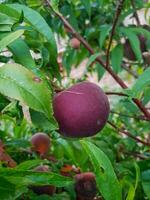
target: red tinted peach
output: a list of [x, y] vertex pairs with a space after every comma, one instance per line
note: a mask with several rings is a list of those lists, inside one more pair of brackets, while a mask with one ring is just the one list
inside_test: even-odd
[[31, 139], [31, 142], [33, 150], [40, 154], [44, 154], [47, 153], [50, 147], [50, 139], [48, 135], [44, 133], [39, 132], [39, 133], [34, 134]]
[[72, 38], [70, 41], [70, 46], [75, 49], [78, 49], [80, 46], [80, 41], [76, 38]]

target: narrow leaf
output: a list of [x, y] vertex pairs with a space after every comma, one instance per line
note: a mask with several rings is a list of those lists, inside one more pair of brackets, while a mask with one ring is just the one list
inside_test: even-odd
[[109, 25], [103, 25], [105, 26], [101, 26], [100, 29], [100, 33], [99, 42], [100, 48], [102, 48], [104, 44], [105, 40], [109, 33], [111, 29], [111, 26]]
[[106, 70], [98, 63], [96, 63], [96, 68], [98, 79], [98, 81], [101, 80], [101, 79], [105, 73]]
[[0, 184], [0, 199], [2, 200], [6, 200], [10, 199], [14, 196], [15, 190], [15, 185], [14, 185], [8, 181], [3, 177], [0, 177], [0, 181], [1, 179]]
[[13, 19], [13, 18], [6, 15], [2, 13], [0, 13], [0, 25], [5, 25], [3, 24], [8, 25], [13, 25], [14, 22], [15, 24], [15, 19]]
[[114, 171], [111, 163], [107, 156], [96, 146], [90, 142], [89, 142], [82, 140], [81, 143], [87, 153], [88, 154], [93, 166], [96, 176], [98, 188], [105, 200], [121, 200], [121, 189], [115, 173]]
[[[59, 187], [63, 187], [73, 183], [71, 182], [73, 182], [71, 178], [62, 176], [58, 174], [50, 172], [37, 172], [29, 170], [23, 170], [4, 168], [0, 168], [0, 174], [5, 178], [9, 180], [10, 180], [10, 182], [15, 184], [16, 185], [32, 185], [47, 185], [51, 184], [56, 186]], [[17, 180], [20, 180], [20, 182], [17, 182]]]
[[28, 160], [23, 162], [18, 165], [17, 166], [15, 169], [22, 170], [27, 170], [35, 168], [36, 166], [41, 164], [42, 163], [43, 165], [43, 161], [41, 160], [37, 160], [39, 159], [35, 160]]
[[96, 54], [91, 55], [86, 65], [86, 69], [87, 68], [95, 61], [95, 59], [99, 56], [101, 55], [98, 53], [94, 53]]
[[123, 33], [123, 35], [124, 33], [126, 37], [127, 35], [127, 39], [128, 38], [132, 48], [138, 61], [141, 61], [142, 59], [142, 55], [140, 47], [140, 43], [138, 37], [132, 30], [127, 28], [122, 28], [124, 29], [121, 29]]
[[130, 186], [128, 194], [126, 200], [134, 200], [136, 191], [138, 185], [140, 174], [140, 168], [139, 167], [135, 162], [134, 167], [135, 165], [136, 175], [135, 186], [133, 187], [132, 183], [131, 186]]
[[90, 0], [81, 0], [81, 1], [85, 8], [89, 16], [91, 16], [91, 7]]
[[117, 73], [119, 73], [119, 71], [120, 71], [123, 58], [123, 45], [119, 44], [112, 50], [111, 54], [111, 58], [112, 66], [113, 70]]
[[59, 12], [58, 8], [59, 4], [59, 0], [51, 0], [51, 5], [54, 11]]
[[22, 34], [23, 36], [24, 30], [17, 30], [17, 31], [10, 33], [6, 36], [0, 40], [0, 51], [1, 51], [14, 41], [20, 37]]
[[150, 169], [149, 169], [145, 171], [143, 171], [142, 176], [142, 184], [144, 191], [148, 198], [149, 200], [150, 198]]
[[18, 39], [16, 40], [8, 46], [10, 50], [13, 54], [14, 56], [14, 60], [18, 63], [23, 65], [29, 69], [34, 69], [36, 65], [35, 64], [35, 63], [31, 55], [30, 50], [27, 44], [21, 39]]
[[144, 88], [150, 84], [150, 68], [148, 68], [148, 69], [144, 71], [142, 75], [139, 77], [135, 83], [132, 88], [132, 92], [133, 96], [137, 96], [139, 92], [143, 91]]

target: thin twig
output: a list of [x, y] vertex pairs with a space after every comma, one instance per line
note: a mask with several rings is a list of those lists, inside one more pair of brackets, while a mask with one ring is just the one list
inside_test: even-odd
[[150, 148], [150, 143], [148, 143], [140, 139], [133, 135], [128, 131], [124, 129], [119, 129], [116, 125], [109, 121], [108, 120], [108, 124], [112, 126], [117, 132], [122, 133], [127, 136], [131, 138], [137, 142], [142, 144], [146, 146], [149, 146]]
[[106, 92], [105, 91], [106, 95], [110, 95], [123, 96], [128, 97], [128, 95], [120, 92]]
[[[58, 16], [61, 20], [65, 26], [66, 27], [70, 30], [70, 33], [80, 41], [85, 48], [89, 51], [91, 55], [95, 54], [95, 51], [93, 49], [85, 39], [77, 32], [75, 30], [65, 18], [63, 15], [58, 12], [57, 12], [53, 10], [56, 16]], [[107, 68], [105, 64], [103, 61], [100, 56], [95, 59], [100, 65], [101, 63], [101, 66], [109, 72], [114, 79], [123, 89], [127, 89], [128, 87], [124, 81], [108, 66]], [[132, 99], [133, 101], [137, 106], [144, 114], [149, 120], [150, 122], [150, 113], [148, 111], [140, 101], [141, 100], [136, 99]], [[50, 8], [52, 8], [50, 3], [49, 0], [46, 0], [46, 1]]]
[[125, 0], [118, 0], [118, 4], [115, 17], [113, 22], [112, 29], [110, 36], [109, 42], [106, 54], [106, 69], [109, 65], [109, 59], [110, 49], [112, 44], [114, 33], [115, 35], [115, 31], [119, 18], [119, 17], [121, 13], [123, 5]]
[[145, 116], [133, 116], [122, 113], [114, 112], [116, 111], [111, 111], [112, 114], [114, 114], [125, 117], [133, 119], [138, 120], [148, 121], [146, 117], [145, 119]]
[[137, 12], [134, 0], [131, 0], [131, 4], [133, 8], [134, 12], [133, 16], [135, 17], [137, 24], [139, 27], [141, 25], [139, 17], [137, 13]]
[[29, 108], [28, 106], [22, 103], [19, 104], [22, 106], [22, 110], [24, 118], [24, 120], [25, 118], [28, 123], [32, 123], [31, 117], [30, 113]]
[[140, 159], [144, 160], [148, 159], [148, 157], [141, 154], [137, 152], [124, 152], [124, 154], [134, 157]]
[[124, 64], [123, 63], [121, 67], [124, 69], [136, 79], [138, 78], [138, 77], [137, 73], [132, 70]]

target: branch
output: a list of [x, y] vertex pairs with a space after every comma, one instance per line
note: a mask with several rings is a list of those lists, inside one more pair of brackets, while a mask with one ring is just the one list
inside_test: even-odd
[[124, 154], [137, 158], [143, 160], [147, 160], [149, 158], [147, 156], [143, 155], [138, 152], [124, 152]]
[[131, 133], [124, 129], [119, 129], [116, 125], [109, 121], [108, 120], [108, 124], [114, 128], [117, 132], [122, 133], [127, 136], [131, 138], [137, 142], [142, 144], [146, 146], [149, 146], [150, 148], [150, 143], [148, 143], [142, 140], [131, 134]]
[[106, 95], [110, 95], [123, 96], [128, 97], [128, 95], [123, 93], [115, 92], [105, 92]]
[[118, 0], [118, 4], [117, 8], [116, 13], [112, 27], [112, 31], [111, 32], [108, 46], [106, 54], [106, 69], [109, 65], [109, 58], [110, 50], [114, 34], [115, 34], [115, 30], [119, 19], [119, 17], [121, 13], [123, 6], [125, 0]]
[[[95, 52], [88, 42], [77, 32], [75, 30], [65, 18], [60, 13], [53, 10], [56, 16], [58, 16], [60, 18], [66, 28], [67, 27], [70, 31], [70, 33], [80, 41], [85, 48], [89, 51], [91, 55], [95, 54]], [[107, 67], [103, 61], [100, 56], [95, 59], [104, 69], [106, 69], [107, 73], [108, 71], [114, 79], [123, 89], [127, 89], [128, 87], [124, 81], [115, 73], [114, 72], [109, 66]], [[142, 104], [138, 99], [133, 99], [133, 101], [137, 106], [144, 114], [149, 120], [150, 122], [150, 113], [148, 111]], [[46, 2], [50, 8], [52, 8], [50, 3], [49, 0], [46, 0]], [[120, 0], [123, 1], [125, 0]]]
[[136, 79], [138, 78], [138, 77], [137, 73], [132, 70], [124, 64], [123, 63], [121, 67], [124, 69]]
[[116, 111], [111, 111], [112, 114], [114, 114], [125, 117], [133, 119], [138, 120], [148, 121], [146, 117], [145, 119], [145, 116], [133, 116], [121, 113], [115, 112]]
[[137, 24], [139, 27], [141, 25], [139, 17], [137, 13], [135, 4], [134, 0], [131, 0], [131, 4], [133, 8], [134, 12], [133, 16], [135, 17]]

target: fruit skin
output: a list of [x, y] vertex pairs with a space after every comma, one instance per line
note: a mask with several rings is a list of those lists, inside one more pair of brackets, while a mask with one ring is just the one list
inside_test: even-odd
[[39, 133], [34, 134], [31, 139], [31, 143], [33, 147], [32, 148], [34, 151], [40, 154], [44, 154], [47, 153], [50, 147], [50, 139], [47, 134], [41, 132], [37, 132]]
[[[130, 60], [132, 61], [136, 61], [137, 60], [134, 52], [132, 49], [132, 48], [128, 39], [126, 39], [124, 46], [124, 57], [125, 57]], [[147, 51], [147, 49], [146, 44], [147, 40], [144, 35], [139, 34], [138, 37], [140, 44], [140, 48], [142, 53], [146, 51]], [[146, 25], [142, 25], [141, 28], [146, 29], [144, 30], [150, 31], [150, 27], [149, 26], [145, 24]]]
[[109, 108], [109, 104], [107, 96], [105, 94], [100, 87], [93, 83], [87, 82], [82, 82], [77, 84], [76, 84], [68, 89], [56, 94], [53, 101], [54, 115], [59, 125], [59, 129], [60, 133], [64, 136], [76, 138], [79, 138], [92, 136], [99, 132], [104, 126], [106, 124], [109, 114], [110, 109]]
[[[46, 194], [51, 196], [55, 193], [56, 189], [56, 187], [52, 185], [43, 185], [41, 186], [30, 186], [30, 189], [32, 189], [34, 193], [35, 193], [39, 195]], [[43, 166], [39, 166], [34, 169], [34, 171], [39, 172], [48, 172], [50, 171], [48, 166], [46, 165], [41, 165]]]
[[79, 49], [80, 47], [80, 41], [76, 38], [72, 38], [70, 41], [70, 46], [75, 49]]
[[84, 172], [86, 173], [77, 174], [75, 177], [75, 188], [77, 199], [81, 199], [88, 200], [94, 199], [94, 198], [96, 195], [97, 190], [96, 185], [95, 175], [91, 172]]

